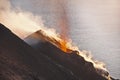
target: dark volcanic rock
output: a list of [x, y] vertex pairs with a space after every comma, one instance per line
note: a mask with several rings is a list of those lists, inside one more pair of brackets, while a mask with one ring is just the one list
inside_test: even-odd
[[[90, 62], [85, 61], [83, 57], [79, 56], [78, 55], [76, 51], [75, 52], [74, 50], [72, 54], [68, 53], [66, 53], [62, 51], [58, 48], [50, 43], [49, 42], [34, 38], [34, 37], [32, 36], [37, 34], [35, 33], [25, 39], [25, 41], [38, 51], [41, 53], [41, 52], [45, 55], [47, 56], [57, 63], [70, 71], [75, 75], [76, 75], [77, 78], [84, 80], [107, 80], [106, 78], [101, 75], [97, 73], [96, 69], [94, 68], [92, 63]], [[109, 74], [107, 73], [106, 73], [107, 75]]]
[[47, 56], [44, 54], [49, 53], [49, 54], [53, 53], [48, 51], [50, 51], [51, 47], [49, 50], [45, 50], [49, 52], [44, 53], [41, 53], [45, 51], [38, 52], [36, 51], [22, 40], [15, 35], [9, 30], [3, 26], [1, 23], [0, 26], [0, 80], [78, 80], [75, 76], [74, 74], [73, 74], [67, 69], [57, 63]]

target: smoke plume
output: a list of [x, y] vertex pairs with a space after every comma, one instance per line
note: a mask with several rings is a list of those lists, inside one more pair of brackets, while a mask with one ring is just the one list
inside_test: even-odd
[[11, 5], [10, 0], [0, 0], [0, 22], [6, 25], [7, 26], [9, 26], [7, 27], [18, 36], [21, 38], [24, 38], [34, 32], [40, 29], [44, 26], [40, 16], [34, 15], [33, 14], [29, 12], [23, 11], [19, 8], [18, 7], [13, 9]]

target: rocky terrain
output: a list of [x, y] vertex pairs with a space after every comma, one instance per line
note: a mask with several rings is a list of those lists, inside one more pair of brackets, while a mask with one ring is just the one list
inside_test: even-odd
[[[25, 39], [26, 42], [25, 42], [18, 37], [9, 30], [4, 25], [0, 24], [0, 80], [107, 80], [106, 78], [97, 72], [92, 63], [85, 61], [83, 57], [78, 56], [76, 51], [73, 51], [72, 54], [67, 54], [55, 46], [48, 42], [40, 40], [35, 39], [30, 36]], [[110, 75], [107, 72], [104, 72], [105, 76]], [[111, 80], [114, 80], [112, 77]]]

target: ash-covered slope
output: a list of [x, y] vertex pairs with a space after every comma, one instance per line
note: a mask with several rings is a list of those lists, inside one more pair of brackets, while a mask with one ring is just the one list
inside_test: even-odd
[[[97, 68], [96, 70], [91, 62], [89, 62], [85, 61], [85, 59], [77, 54], [76, 53], [78, 52], [74, 51], [73, 50], [72, 54], [68, 53], [66, 53], [62, 51], [58, 48], [49, 42], [42, 39], [41, 37], [38, 39], [39, 36], [36, 37], [38, 38], [32, 37], [40, 34], [37, 33], [37, 32], [33, 34], [26, 38], [25, 41], [38, 51], [41, 53], [41, 52], [50, 58], [57, 63], [70, 71], [75, 75], [76, 75], [77, 78], [84, 80], [107, 80], [109, 79], [103, 76], [103, 75], [107, 76], [110, 74], [107, 71], [99, 70], [99, 74], [97, 70]], [[112, 78], [110, 79], [108, 80], [115, 80]]]
[[[44, 55], [44, 53], [40, 52], [39, 53], [36, 51], [22, 40], [15, 35], [9, 30], [4, 26], [1, 23], [0, 26], [0, 80], [78, 80], [71, 72], [63, 67], [58, 65], [58, 63], [57, 63], [47, 56]], [[50, 52], [49, 52], [50, 54], [52, 53]], [[81, 78], [80, 80], [82, 80]]]

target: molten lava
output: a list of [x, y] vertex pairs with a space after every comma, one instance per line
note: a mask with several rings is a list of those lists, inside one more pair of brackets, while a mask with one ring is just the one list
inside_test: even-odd
[[60, 49], [65, 52], [67, 52], [67, 48], [66, 45], [67, 43], [64, 39], [63, 42], [60, 42], [61, 46], [60, 44]]
[[54, 31], [56, 30], [44, 28], [45, 29], [37, 31], [33, 36], [32, 34], [33, 37], [41, 40], [42, 39], [44, 40], [42, 41], [47, 41], [51, 43], [57, 47], [59, 48], [66, 53], [72, 53], [72, 51], [76, 51], [76, 55], [77, 54], [82, 57], [87, 61], [92, 63], [98, 73], [105, 77], [109, 80], [110, 80], [110, 75], [106, 75], [106, 73], [108, 73], [107, 69], [105, 68], [105, 64], [101, 62], [94, 60], [93, 59], [93, 58], [88, 51], [80, 51], [79, 48], [73, 45], [72, 46], [72, 42], [69, 38], [68, 41], [65, 40], [61, 38], [61, 36]]

